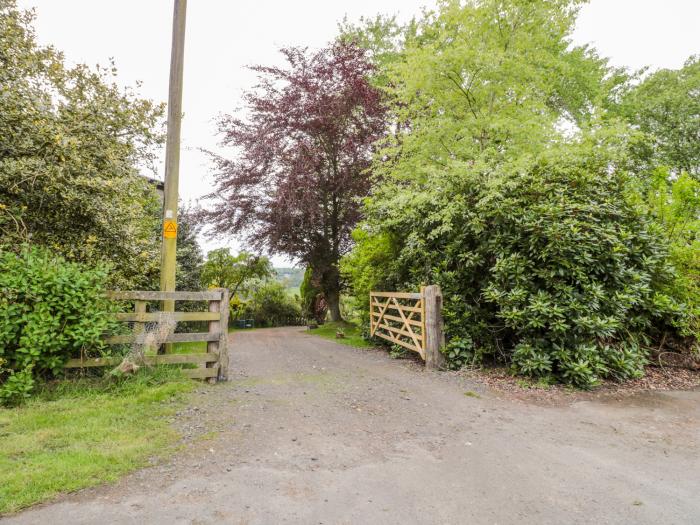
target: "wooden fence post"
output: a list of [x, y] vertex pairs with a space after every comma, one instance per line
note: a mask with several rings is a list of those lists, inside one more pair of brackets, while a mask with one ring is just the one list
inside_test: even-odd
[[229, 354], [228, 351], [228, 329], [229, 307], [229, 290], [225, 288], [222, 291], [222, 298], [220, 308], [221, 315], [220, 326], [219, 353], [219, 369], [217, 377], [218, 381], [228, 381]]
[[[211, 320], [208, 324], [208, 330], [210, 334], [217, 333], [218, 337], [217, 340], [209, 341], [207, 344], [207, 352], [217, 354], [219, 360], [215, 363], [207, 363], [206, 366], [208, 368], [219, 365], [221, 358], [221, 317], [219, 316], [218, 320]], [[208, 304], [208, 312], [221, 313], [221, 304], [223, 296], [223, 294], [216, 300], [210, 300]], [[215, 376], [208, 379], [211, 384], [216, 382]], [[216, 291], [222, 292], [220, 289]]]
[[422, 290], [423, 294], [423, 302], [425, 314], [425, 356], [426, 368], [433, 369], [445, 368], [445, 358], [441, 351], [445, 344], [442, 314], [442, 294], [439, 286], [435, 285], [431, 285]]
[[369, 311], [370, 315], [370, 337], [374, 336], [374, 309], [372, 292], [370, 290], [369, 303], [370, 307]]

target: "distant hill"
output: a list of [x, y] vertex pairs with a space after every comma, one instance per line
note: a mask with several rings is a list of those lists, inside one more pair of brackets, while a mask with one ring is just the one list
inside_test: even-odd
[[298, 289], [302, 281], [305, 272], [305, 268], [274, 268], [277, 276], [277, 280], [285, 284], [287, 288]]

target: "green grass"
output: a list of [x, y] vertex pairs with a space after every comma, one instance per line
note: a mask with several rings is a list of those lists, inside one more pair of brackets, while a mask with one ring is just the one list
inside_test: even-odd
[[[360, 348], [371, 348], [373, 345], [365, 340], [361, 335], [361, 331], [359, 326], [353, 323], [347, 322], [327, 322], [316, 329], [307, 332], [324, 338], [333, 340], [337, 343]], [[340, 329], [346, 336], [341, 339], [336, 339], [336, 333]]]
[[[207, 342], [182, 342], [180, 343], [173, 343], [173, 353], [180, 354], [203, 353], [207, 352]], [[229, 327], [229, 333], [255, 330], [260, 328], [245, 328]]]
[[178, 354], [205, 353], [207, 352], [207, 343], [202, 341], [200, 342], [189, 342], [173, 343], [173, 353]]
[[63, 493], [115, 480], [124, 474], [147, 465], [151, 459], [161, 457], [173, 448], [179, 436], [166, 420], [182, 403], [182, 394], [193, 388], [195, 383], [183, 377], [178, 370], [168, 367], [144, 370], [127, 379], [86, 379], [58, 382], [46, 387], [20, 408], [0, 409], [0, 514], [12, 512]]

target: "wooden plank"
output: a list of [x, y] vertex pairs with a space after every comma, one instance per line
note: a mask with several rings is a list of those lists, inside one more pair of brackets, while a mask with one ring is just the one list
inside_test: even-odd
[[[422, 328], [424, 324], [420, 321], [408, 318], [407, 317], [406, 322], [411, 325]], [[404, 320], [400, 317], [395, 316], [387, 314], [384, 314], [384, 319], [388, 319], [394, 321], [404, 323]], [[372, 315], [376, 315], [378, 314], [374, 314]]]
[[211, 368], [182, 369], [182, 373], [188, 378], [197, 379], [216, 378], [218, 374], [218, 365], [217, 367]]
[[218, 361], [218, 355], [207, 353], [195, 353], [193, 354], [166, 354], [150, 356], [146, 356], [145, 359], [146, 364], [152, 365], [171, 364], [180, 364], [189, 363], [204, 364]]
[[[187, 321], [211, 321], [219, 318], [219, 312], [174, 312], [169, 315], [172, 315], [174, 320], [178, 322]], [[116, 314], [116, 318], [118, 321], [129, 322], [158, 322], [162, 317], [162, 312], [151, 312], [149, 313], [120, 313]]]
[[[414, 306], [401, 305], [401, 309], [406, 312], [415, 312], [419, 313], [422, 312], [421, 302], [420, 301]], [[381, 303], [374, 302], [373, 305], [377, 306], [381, 306], [385, 303]], [[397, 308], [396, 307], [392, 305], [388, 308], [391, 309], [389, 310]]]
[[421, 299], [420, 293], [400, 292], [375, 292], [371, 292], [371, 296], [376, 297], [392, 298], [411, 299]]
[[[145, 356], [143, 362], [147, 365], [180, 364], [190, 363], [197, 364], [203, 364], [215, 362], [219, 359], [216, 354], [204, 353], [198, 353], [194, 354], [174, 354], [152, 355]], [[116, 366], [122, 362], [123, 357], [106, 357], [104, 358], [74, 359], [69, 360], [64, 368], [88, 368], [110, 366]]]
[[124, 357], [104, 357], [102, 358], [70, 359], [64, 366], [64, 368], [85, 368], [109, 366], [115, 366], [121, 363]]
[[219, 290], [210, 290], [208, 291], [189, 292], [185, 291], [168, 292], [158, 291], [110, 291], [106, 293], [109, 299], [116, 300], [134, 300], [157, 301], [169, 300], [180, 301], [201, 301], [220, 300], [223, 293]]
[[[219, 340], [221, 335], [217, 333], [202, 332], [204, 333], [180, 333], [170, 334], [167, 338], [165, 342], [175, 343], [178, 342], [204, 342], [208, 341]], [[136, 336], [135, 334], [126, 334], [106, 337], [105, 342], [112, 345], [117, 344], [130, 344], [135, 342]]]
[[378, 326], [381, 325], [383, 317], [390, 303], [390, 299], [387, 299], [386, 303], [382, 306], [382, 310], [378, 313], [379, 317], [378, 318], [374, 324], [374, 332], [370, 332], [370, 336], [373, 336], [376, 331]]
[[[397, 309], [402, 319], [405, 328], [409, 333], [409, 335], [413, 340], [416, 346], [417, 347], [422, 348], [421, 341], [420, 343], [416, 335], [413, 331], [410, 325], [408, 320], [401, 309]], [[398, 303], [395, 298], [392, 298], [392, 300], [398, 307]]]
[[[417, 339], [421, 341], [423, 340], [423, 336], [420, 334], [411, 334], [410, 332], [404, 329], [385, 324], [380, 325], [376, 329], [384, 329], [396, 334], [403, 335], [407, 337], [412, 337], [412, 335]], [[417, 346], [422, 346], [418, 341], [414, 341]]]
[[423, 355], [420, 349], [416, 348], [412, 344], [399, 339], [395, 338], [390, 335], [379, 332], [376, 332], [376, 336], [377, 336], [394, 343], [416, 352]]

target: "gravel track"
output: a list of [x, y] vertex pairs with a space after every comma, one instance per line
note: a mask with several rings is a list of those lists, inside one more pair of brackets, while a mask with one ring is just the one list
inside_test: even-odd
[[231, 382], [219, 386], [202, 385], [173, 423], [183, 431], [183, 449], [165, 463], [134, 473], [115, 484], [82, 491], [2, 520], [7, 524], [284, 524], [577, 524], [581, 523], [700, 524], [700, 392], [662, 392], [617, 399], [578, 402], [565, 406], [538, 406], [501, 397], [477, 382], [451, 374], [424, 371], [416, 362], [394, 360], [381, 351], [350, 348], [308, 334], [297, 327], [239, 332], [232, 335]]

